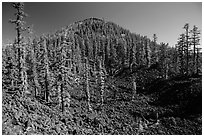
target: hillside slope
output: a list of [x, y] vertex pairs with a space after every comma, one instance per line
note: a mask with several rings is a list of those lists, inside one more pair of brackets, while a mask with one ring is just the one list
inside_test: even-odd
[[[77, 91], [72, 92], [72, 99], [69, 110], [62, 114], [52, 107], [48, 105], [42, 104], [34, 99], [29, 97], [23, 98], [13, 97], [6, 94], [3, 95], [3, 127], [3, 134], [74, 134], [115, 134], [125, 135], [128, 134], [175, 134], [201, 134], [202, 129], [201, 106], [202, 102], [200, 100], [196, 100], [197, 103], [192, 103], [193, 99], [200, 98], [201, 92], [201, 78], [196, 78], [191, 83], [191, 78], [187, 80], [170, 80], [166, 83], [165, 81], [159, 81], [157, 84], [167, 83], [155, 89], [158, 91], [154, 91], [153, 87], [156, 86], [155, 83], [149, 86], [153, 89], [151, 93], [150, 89], [147, 94], [138, 93], [135, 99], [131, 101], [131, 90], [125, 86], [129, 83], [121, 79], [109, 79], [108, 83], [115, 86], [116, 91], [107, 89], [105, 97], [106, 101], [102, 109], [98, 105], [93, 99], [91, 103], [93, 107], [93, 111], [91, 112], [86, 109], [87, 103], [83, 98], [84, 94], [79, 95], [75, 94]], [[181, 90], [180, 88], [184, 82], [188, 82], [188, 88]], [[183, 96], [183, 100], [180, 100], [181, 94], [185, 94], [187, 96]], [[169, 96], [168, 94], [173, 94], [173, 96]], [[186, 116], [183, 114], [189, 112]], [[168, 88], [163, 88], [167, 86], [168, 84]], [[114, 96], [115, 91], [116, 95]]]
[[[26, 134], [44, 134], [53, 135], [72, 134], [83, 134], [87, 135], [92, 134], [118, 134], [122, 135], [133, 134], [201, 134], [202, 124], [201, 110], [202, 102], [202, 79], [199, 77], [187, 77], [179, 78], [175, 76], [179, 73], [173, 54], [177, 51], [173, 48], [167, 47], [165, 43], [159, 44], [152, 42], [149, 38], [131, 33], [127, 30], [113, 23], [96, 18], [90, 18], [85, 20], [76, 22], [55, 33], [35, 39], [30, 43], [24, 45], [23, 53], [24, 58], [20, 60], [17, 56], [19, 45], [14, 44], [9, 46], [4, 50], [2, 60], [2, 97], [2, 133], [7, 135]], [[23, 83], [19, 78], [19, 72], [23, 67], [26, 78], [25, 76]], [[28, 87], [26, 91], [22, 92], [22, 86], [26, 82]], [[135, 98], [133, 98], [133, 87], [136, 87], [136, 93]], [[159, 52], [155, 52], [154, 47], [162, 48]], [[23, 60], [22, 68], [18, 69], [22, 60]], [[159, 54], [164, 51], [168, 52], [165, 54]], [[135, 81], [136, 86], [132, 86]], [[159, 63], [155, 60], [159, 59]]]

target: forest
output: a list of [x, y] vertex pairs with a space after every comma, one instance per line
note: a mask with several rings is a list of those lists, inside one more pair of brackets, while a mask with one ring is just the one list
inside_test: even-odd
[[132, 33], [116, 24], [99, 18], [94, 17], [79, 21], [73, 23], [52, 34], [48, 34], [36, 37], [34, 37], [31, 27], [27, 27], [24, 20], [27, 15], [24, 11], [24, 3], [13, 3], [12, 6], [16, 11], [15, 15], [16, 19], [10, 20], [16, 31], [16, 38], [13, 43], [2, 47], [2, 135], [45, 135], [64, 135], [68, 134], [75, 135], [134, 135], [143, 134], [147, 135], [162, 134], [202, 134], [202, 55], [200, 43], [201, 35], [199, 28], [195, 25], [191, 28], [188, 23], [184, 24], [183, 29], [185, 33], [179, 35], [177, 43], [173, 46], [166, 43], [157, 43], [158, 38], [156, 34], [152, 34], [152, 38], [138, 34]]

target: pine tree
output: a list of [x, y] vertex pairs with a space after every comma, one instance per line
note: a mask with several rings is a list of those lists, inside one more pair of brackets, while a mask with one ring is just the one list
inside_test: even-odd
[[50, 81], [50, 77], [49, 62], [48, 53], [47, 46], [48, 42], [47, 44], [47, 39], [45, 38], [44, 37], [43, 42], [44, 54], [44, 58], [45, 72], [45, 78], [44, 76], [45, 80], [45, 87], [44, 100], [45, 98], [46, 102], [49, 102], [49, 96], [50, 84], [49, 86]]
[[116, 39], [116, 47], [117, 59], [119, 60], [119, 64], [121, 64], [121, 67], [124, 67], [125, 63], [125, 57], [126, 53], [125, 52], [125, 48], [121, 40], [122, 39]]
[[146, 36], [144, 40], [145, 42], [144, 46], [145, 54], [146, 66], [149, 68], [151, 64], [150, 59], [151, 61], [150, 53], [151, 51], [150, 50], [149, 43], [150, 45], [149, 38], [148, 40]]
[[93, 70], [95, 73], [96, 69], [96, 64], [98, 53], [98, 46], [95, 35], [93, 35], [93, 59], [94, 63]]
[[[136, 77], [134, 74], [132, 77], [132, 88], [133, 86], [132, 91], [133, 89], [132, 94], [132, 99], [133, 101], [137, 92], [137, 88]], [[130, 70], [132, 74], [133, 71], [133, 66], [135, 65], [131, 65]]]
[[105, 85], [106, 70], [102, 67], [102, 63], [101, 59], [102, 61], [102, 56], [100, 56], [98, 62], [99, 60], [99, 84], [100, 90], [101, 102], [101, 106], [103, 106], [104, 100]]
[[37, 61], [36, 57], [35, 48], [38, 44], [37, 45], [37, 40], [34, 40], [32, 44], [31, 51], [32, 62], [33, 66], [32, 69], [33, 73], [34, 85], [34, 91], [35, 89], [34, 94], [36, 98], [38, 94], [39, 90], [40, 92], [40, 88], [41, 88], [39, 83], [38, 80], [37, 65]]
[[103, 41], [105, 41], [104, 37], [101, 37], [99, 41], [100, 43], [100, 51], [102, 58], [102, 67], [105, 68], [105, 42]]
[[17, 87], [18, 90], [19, 89], [18, 85], [19, 77], [17, 65], [18, 67], [18, 65], [16, 53], [17, 51], [16, 45], [15, 43], [13, 44], [7, 44], [2, 50], [2, 88], [5, 89], [9, 90], [10, 91], [15, 91]]
[[168, 68], [167, 59], [167, 52], [166, 54], [167, 50], [168, 44], [163, 43], [159, 44], [161, 45], [160, 48], [160, 60], [159, 61], [161, 65], [163, 73], [163, 77], [166, 78], [167, 78], [167, 66]]
[[86, 90], [85, 88], [86, 92], [88, 105], [88, 110], [91, 111], [92, 111], [92, 109], [90, 103], [90, 97], [91, 99], [90, 93], [89, 80], [89, 63], [87, 58], [85, 58], [85, 70], [86, 68], [85, 75], [85, 82]]
[[113, 75], [114, 71], [115, 68], [114, 68], [116, 64], [116, 59], [117, 53], [115, 48], [115, 44], [111, 38], [110, 45], [110, 57], [109, 58], [111, 63], [110, 64], [110, 74]]
[[143, 66], [146, 65], [146, 61], [145, 54], [146, 56], [145, 51], [146, 46], [145, 48], [145, 43], [143, 39], [145, 38], [142, 37], [138, 37], [137, 41], [138, 40], [137, 44], [136, 42], [137, 55], [136, 53], [137, 57], [137, 63], [139, 66]]
[[[76, 39], [74, 39], [74, 44], [70, 46], [71, 59], [70, 57], [71, 67], [70, 65], [71, 70], [75, 75], [76, 73], [76, 58], [75, 54], [76, 48], [75, 49], [76, 45]], [[65, 41], [64, 37], [62, 36], [61, 35], [61, 40], [64, 41]]]
[[18, 55], [18, 64], [19, 78], [20, 88], [24, 94], [25, 90], [26, 92], [28, 88], [27, 76], [25, 62], [26, 51], [25, 50], [25, 44], [23, 43], [23, 39], [22, 35], [26, 28], [24, 27], [25, 21], [23, 21], [24, 17], [28, 16], [27, 15], [24, 11], [24, 3], [23, 3], [17, 2], [19, 3], [13, 3], [13, 7], [18, 11], [14, 14], [16, 15], [16, 19], [14, 20], [10, 20], [10, 24], [11, 23], [16, 25], [17, 38], [16, 45], [17, 43]]
[[82, 62], [81, 55], [81, 51], [79, 41], [79, 39], [77, 39], [76, 44], [76, 51], [75, 55], [76, 59], [77, 63], [76, 61], [77, 67], [76, 71], [77, 69], [77, 73], [81, 74], [82, 68], [82, 64], [81, 60]]
[[185, 45], [186, 59], [186, 68], [185, 66], [186, 71], [186, 75], [188, 75], [189, 67], [188, 69], [189, 65], [189, 25], [190, 24], [186, 23], [183, 28], [185, 29]]
[[153, 34], [153, 51], [152, 51], [154, 55], [153, 60], [154, 58], [153, 64], [157, 62], [158, 62], [159, 58], [158, 57], [158, 51], [157, 40], [158, 36], [157, 38], [156, 34]]
[[140, 47], [134, 44], [132, 46], [132, 62], [133, 64], [137, 64], [137, 56], [135, 55], [137, 55], [139, 51], [137, 51], [137, 47]]
[[28, 77], [27, 73], [28, 67], [27, 69], [26, 63], [27, 49], [26, 51], [27, 44], [24, 43], [22, 47], [22, 50], [23, 54], [22, 52], [21, 63], [21, 69], [22, 67], [21, 76], [22, 76], [21, 79], [23, 83], [22, 84], [22, 89], [23, 93], [30, 94], [30, 91], [28, 91], [28, 86], [29, 88], [28, 83]]
[[184, 53], [185, 47], [184, 49], [185, 45], [185, 34], [181, 34], [179, 39], [178, 42], [178, 50], [177, 48], [179, 56], [180, 67], [180, 71], [183, 76], [184, 73], [184, 69], [185, 55], [184, 57], [185, 51]]
[[[202, 49], [198, 47], [196, 48], [197, 52], [196, 63], [196, 74], [199, 74], [199, 69], [200, 65], [202, 62], [199, 64], [200, 60], [199, 62], [200, 58], [200, 54], [201, 55], [203, 54], [199, 51]], [[201, 65], [201, 67], [202, 67], [202, 66]]]
[[134, 99], [137, 92], [137, 86], [136, 81], [136, 77], [134, 77], [133, 79], [132, 77], [133, 90], [132, 101]]
[[71, 95], [70, 97], [69, 91], [71, 87], [72, 84], [73, 86], [73, 83], [71, 82], [73, 78], [72, 72], [69, 65], [67, 66], [65, 65], [67, 60], [70, 60], [70, 52], [72, 52], [68, 44], [65, 40], [66, 39], [61, 39], [59, 43], [59, 48], [60, 54], [57, 56], [59, 56], [58, 73], [58, 83], [57, 81], [58, 89], [58, 95], [59, 105], [61, 109], [62, 113], [65, 113], [66, 111], [65, 107], [69, 107], [70, 105], [70, 101]]
[[59, 68], [58, 81], [58, 85], [57, 83], [58, 87], [58, 90], [57, 88], [58, 92], [58, 95], [59, 105], [63, 114], [64, 111], [64, 100], [63, 96], [64, 90], [64, 82], [63, 84], [64, 80], [63, 71], [61, 67]]
[[193, 46], [193, 66], [194, 70], [193, 68], [194, 72], [192, 73], [198, 73], [197, 69], [197, 65], [198, 66], [196, 62], [197, 62], [196, 59], [197, 61], [196, 57], [197, 47], [196, 46], [200, 45], [199, 42], [200, 38], [199, 34], [200, 36], [200, 31], [199, 31], [197, 26], [194, 25], [192, 30], [190, 31], [192, 35], [191, 38], [191, 42]]
[[136, 62], [135, 58], [136, 59], [135, 57], [136, 55], [133, 50], [135, 49], [134, 46], [135, 48], [132, 37], [130, 37], [131, 41], [130, 39], [130, 44], [129, 55], [127, 55], [129, 59], [129, 68], [131, 68], [132, 64], [135, 64]]
[[105, 58], [105, 61], [104, 59], [105, 65], [105, 67], [108, 73], [110, 72], [109, 69], [109, 64], [110, 50], [110, 43], [108, 39], [106, 39], [105, 42], [105, 47], [104, 52], [105, 56], [104, 54]]

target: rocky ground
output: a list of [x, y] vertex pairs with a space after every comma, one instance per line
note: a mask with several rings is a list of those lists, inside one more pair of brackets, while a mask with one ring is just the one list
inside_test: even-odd
[[155, 135], [159, 134], [164, 135], [170, 134], [171, 135], [184, 135], [188, 134], [193, 135], [195, 134], [200, 135], [202, 134], [202, 77], [187, 77], [189, 78], [178, 77], [166, 80], [159, 79], [155, 80], [147, 85], [142, 90], [138, 90], [134, 99], [132, 99], [132, 93], [131, 84], [127, 78], [118, 78], [110, 78], [107, 80], [107, 84], [105, 96], [105, 102], [101, 108], [100, 105], [100, 97], [96, 98], [99, 93], [95, 92], [91, 92], [92, 97], [91, 100], [92, 111], [89, 111], [84, 93], [80, 90], [75, 90], [71, 91], [71, 103], [67, 111], [63, 114], [53, 105], [42, 103], [31, 97], [20, 97], [3, 92], [2, 109], [2, 134], [7, 135], [24, 134], [28, 135], [35, 134], [52, 134], [57, 135], [70, 134], [74, 135], [77, 134], [82, 135], [84, 134], [89, 135], [93, 134], [97, 135], [101, 134], [110, 135], [134, 135], [138, 134], [151, 135]]

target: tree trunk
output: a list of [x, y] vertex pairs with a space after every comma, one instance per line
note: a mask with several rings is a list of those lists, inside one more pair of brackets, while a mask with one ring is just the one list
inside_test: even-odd
[[43, 45], [44, 43], [43, 47], [44, 45], [44, 55], [45, 69], [45, 94], [44, 99], [47, 101], [45, 102], [49, 102], [49, 81], [50, 79], [49, 72], [50, 74], [49, 69], [49, 63], [48, 54], [46, 42], [46, 40], [45, 38]]
[[63, 85], [62, 81], [60, 87], [61, 91], [60, 89], [61, 93], [60, 96], [61, 94], [61, 108], [63, 113], [64, 111], [64, 105], [63, 92]]
[[105, 74], [104, 74], [101, 62], [100, 58], [99, 61], [99, 71], [100, 85], [101, 99], [101, 104], [103, 107], [104, 100], [104, 96], [105, 82]]
[[39, 89], [40, 91], [40, 86], [38, 81], [37, 66], [36, 65], [37, 61], [36, 63], [36, 58], [34, 50], [34, 49], [35, 48], [31, 49], [31, 55], [33, 62], [33, 69], [32, 67], [33, 75], [34, 82], [35, 88], [34, 86], [35, 90], [34, 93], [35, 91], [34, 96], [37, 97], [38, 93]]
[[86, 92], [87, 96], [88, 108], [90, 112], [92, 109], [90, 103], [90, 94], [89, 81], [89, 65], [88, 67], [89, 63], [88, 65], [88, 60], [89, 59], [85, 58], [85, 64], [86, 72], [85, 70], [86, 76], [85, 74], [86, 81], [85, 86], [86, 84]]
[[137, 87], [136, 84], [136, 78], [133, 78], [132, 81], [133, 86], [133, 90], [132, 101], [134, 99], [137, 92], [135, 91], [137, 91], [136, 88]]
[[27, 79], [26, 64], [26, 60], [25, 62], [26, 57], [26, 53], [25, 49], [26, 51], [25, 46], [23, 46], [22, 52], [24, 53], [22, 54], [21, 55], [20, 63], [21, 65], [21, 76], [22, 86], [22, 90], [23, 94], [26, 92], [28, 92], [28, 84]]

